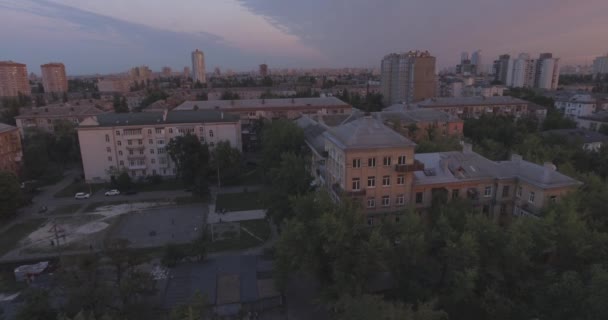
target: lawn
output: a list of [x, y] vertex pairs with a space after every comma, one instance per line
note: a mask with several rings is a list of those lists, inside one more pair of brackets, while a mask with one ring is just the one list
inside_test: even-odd
[[0, 255], [4, 255], [15, 247], [20, 240], [41, 226], [47, 219], [41, 218], [37, 218], [35, 219], [30, 219], [16, 224], [11, 227], [4, 232], [0, 234]]
[[82, 206], [82, 204], [70, 204], [66, 205], [60, 206], [56, 208], [49, 213], [51, 215], [71, 214], [72, 214], [78, 211]]
[[258, 237], [266, 241], [270, 239], [271, 229], [269, 223], [264, 219], [258, 219], [256, 220], [252, 220], [240, 221], [241, 228], [245, 228]]
[[79, 192], [83, 192], [87, 193], [90, 192], [94, 193], [98, 191], [106, 188], [106, 184], [88, 184], [82, 181], [74, 182], [58, 192], [53, 196], [58, 198], [61, 197], [74, 197], [75, 194]]
[[241, 211], [246, 210], [265, 209], [260, 198], [260, 192], [242, 192], [240, 193], [218, 194], [216, 202], [216, 208], [220, 209], [224, 209], [228, 211]]
[[[209, 251], [214, 252], [238, 250], [246, 249], [259, 246], [264, 243], [252, 236], [248, 233], [242, 230], [241, 229], [240, 236], [229, 239], [221, 240], [213, 242], [209, 242]], [[241, 227], [245, 228], [258, 237], [266, 241], [270, 238], [271, 231], [268, 222], [263, 219], [257, 220], [240, 221]]]

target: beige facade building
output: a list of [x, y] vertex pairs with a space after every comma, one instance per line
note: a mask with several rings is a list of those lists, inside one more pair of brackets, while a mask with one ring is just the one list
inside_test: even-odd
[[427, 51], [423, 52], [419, 51], [412, 51], [405, 53], [393, 53], [384, 57], [381, 64], [381, 83], [382, 93], [385, 105], [390, 105], [400, 103], [404, 103], [408, 104], [430, 98], [435, 97], [437, 87], [436, 83], [435, 66], [436, 59]]
[[15, 97], [20, 94], [29, 96], [31, 94], [31, 90], [28, 79], [27, 68], [25, 64], [9, 61], [0, 61], [0, 97]]
[[63, 93], [68, 91], [68, 82], [64, 64], [62, 63], [49, 63], [47, 64], [41, 65], [42, 79], [45, 93]]
[[31, 128], [38, 128], [50, 132], [54, 132], [54, 126], [57, 121], [67, 121], [76, 125], [80, 122], [89, 117], [98, 115], [104, 113], [100, 108], [94, 105], [83, 102], [84, 103], [64, 103], [56, 105], [36, 108], [21, 108], [19, 116], [15, 117], [17, 126], [22, 135], [24, 134], [26, 129]]
[[192, 78], [194, 83], [199, 82], [202, 84], [206, 83], [206, 77], [205, 60], [204, 53], [198, 49], [194, 50], [191, 55], [192, 61]]
[[6, 124], [0, 123], [0, 171], [6, 171], [11, 172], [16, 175], [19, 175], [22, 161], [22, 150], [21, 139], [18, 128]]
[[365, 210], [370, 226], [381, 219], [397, 219], [408, 207], [423, 212], [431, 206], [434, 199], [447, 202], [460, 199], [469, 201], [482, 213], [503, 221], [513, 215], [538, 214], [544, 206], [557, 201], [566, 194], [577, 188], [581, 183], [558, 172], [552, 164], [539, 165], [525, 161], [515, 154], [509, 161], [494, 162], [472, 151], [470, 145], [465, 145], [463, 151], [415, 154], [415, 144], [371, 116], [336, 126], [329, 128], [304, 117], [297, 120], [297, 124], [304, 129], [307, 144], [312, 150], [313, 173], [316, 183], [327, 188], [336, 200], [345, 196], [354, 198]]
[[510, 115], [516, 117], [542, 115], [545, 108], [536, 105], [530, 102], [509, 96], [499, 96], [485, 97], [480, 97], [437, 98], [428, 99], [416, 104], [417, 108], [433, 109], [440, 110], [456, 116], [462, 119], [473, 118], [477, 118], [484, 114], [491, 115]]
[[85, 178], [88, 182], [96, 182], [109, 181], [112, 175], [116, 175], [121, 171], [125, 170], [133, 177], [143, 177], [152, 175], [171, 176], [176, 175], [176, 168], [166, 150], [166, 146], [173, 138], [187, 134], [196, 135], [201, 141], [207, 143], [212, 148], [220, 141], [229, 141], [232, 147], [242, 150], [240, 122], [238, 116], [213, 110], [191, 111], [148, 112], [136, 113], [107, 113], [88, 118], [81, 122], [78, 128], [78, 132]]

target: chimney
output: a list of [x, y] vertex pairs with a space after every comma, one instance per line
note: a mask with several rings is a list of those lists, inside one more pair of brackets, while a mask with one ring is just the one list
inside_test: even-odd
[[473, 152], [472, 148], [472, 144], [468, 143], [463, 143], [463, 147], [462, 152], [465, 153], [471, 153]]
[[168, 113], [168, 109], [164, 109], [163, 114], [163, 122], [166, 122], [167, 117]]
[[511, 154], [510, 160], [516, 162], [518, 162], [523, 160], [523, 157], [521, 155], [517, 154]]

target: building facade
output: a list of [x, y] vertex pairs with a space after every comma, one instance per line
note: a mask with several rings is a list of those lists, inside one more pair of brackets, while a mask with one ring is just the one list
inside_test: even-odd
[[423, 213], [433, 204], [433, 199], [448, 202], [458, 199], [470, 201], [482, 214], [499, 219], [507, 219], [512, 215], [538, 215], [541, 209], [551, 203], [557, 202], [566, 194], [577, 188], [581, 183], [558, 172], [552, 164], [539, 165], [525, 161], [519, 156], [515, 155], [508, 161], [493, 162], [472, 151], [471, 145], [465, 145], [462, 151], [414, 154], [415, 144], [372, 117], [366, 117], [328, 129], [309, 122], [301, 121], [297, 122], [304, 130], [307, 144], [312, 150], [313, 173], [316, 184], [326, 187], [336, 201], [344, 197], [352, 198], [364, 208], [369, 226], [381, 220], [392, 219], [398, 220], [408, 207]]
[[494, 79], [495, 81], [499, 81], [502, 84], [506, 84], [510, 58], [510, 55], [506, 54], [502, 55], [500, 55], [498, 60], [495, 60], [493, 65]]
[[81, 150], [85, 180], [91, 182], [109, 181], [112, 177], [125, 170], [133, 178], [153, 175], [168, 176], [176, 176], [176, 167], [167, 153], [166, 146], [173, 138], [189, 134], [194, 135], [202, 142], [213, 148], [219, 141], [229, 141], [232, 147], [242, 150], [240, 121], [238, 117], [220, 111], [208, 110], [199, 111], [179, 111], [135, 113], [107, 113], [88, 118], [81, 122], [78, 128], [78, 134]]
[[567, 116], [573, 119], [580, 117], [585, 117], [590, 116], [597, 111], [601, 111], [601, 104], [599, 105], [599, 100], [588, 94], [575, 94], [575, 95], [568, 97], [559, 98], [555, 99], [555, 107], [562, 112]]
[[192, 78], [195, 83], [199, 82], [202, 84], [206, 83], [205, 62], [204, 53], [198, 49], [194, 50], [191, 55], [192, 61]]
[[22, 160], [22, 150], [21, 139], [18, 128], [6, 124], [0, 123], [0, 171], [8, 171], [18, 176], [20, 172]]
[[20, 108], [20, 115], [15, 117], [17, 126], [22, 135], [23, 135], [28, 128], [38, 128], [53, 133], [55, 124], [59, 121], [66, 121], [78, 126], [78, 123], [89, 117], [99, 115], [105, 112], [93, 105], [87, 104], [78, 104], [64, 103], [59, 105], [34, 108]]
[[577, 126], [580, 128], [586, 129], [594, 131], [598, 131], [602, 128], [606, 128], [603, 130], [608, 130], [608, 111], [600, 111], [589, 115], [577, 117], [575, 120], [577, 122]]
[[592, 69], [592, 74], [597, 76], [598, 75], [608, 74], [608, 54], [604, 55], [606, 56], [601, 56], [594, 59]]
[[387, 55], [383, 58], [381, 65], [381, 86], [385, 106], [399, 103], [410, 103], [422, 100], [436, 96], [436, 84], [435, 65], [436, 59], [427, 51], [423, 52], [419, 51], [412, 51], [405, 53], [395, 53]]
[[23, 64], [11, 61], [0, 61], [0, 97], [15, 97], [20, 94], [29, 96], [31, 94], [31, 90], [28, 79], [27, 66]]
[[539, 109], [545, 109], [542, 107], [534, 105], [536, 108], [530, 108], [533, 104], [527, 101], [509, 96], [491, 96], [489, 97], [481, 96], [475, 97], [445, 98], [438, 98], [428, 99], [415, 105], [420, 108], [440, 110], [463, 119], [472, 118], [479, 118], [482, 114], [493, 115], [508, 115], [516, 117], [529, 116], [536, 116]]
[[558, 86], [559, 78], [559, 58], [553, 58], [552, 53], [541, 53], [537, 62], [534, 87], [540, 89], [552, 90], [556, 90]]
[[[550, 90], [556, 90], [558, 85], [559, 75], [559, 58], [554, 58], [551, 53], [541, 53], [538, 59], [532, 59], [528, 53], [520, 53], [517, 59], [508, 59], [505, 85], [511, 87], [530, 88], [534, 88]], [[502, 66], [504, 65], [504, 61], [509, 56], [505, 55], [495, 62], [495, 69], [498, 64], [498, 71], [501, 72], [500, 76], [502, 76]]]
[[64, 64], [62, 63], [50, 63], [42, 65], [41, 64], [42, 80], [45, 93], [64, 93], [68, 91], [68, 82]]
[[260, 64], [259, 67], [259, 72], [260, 76], [265, 77], [269, 75], [268, 70], [268, 65], [266, 64]]

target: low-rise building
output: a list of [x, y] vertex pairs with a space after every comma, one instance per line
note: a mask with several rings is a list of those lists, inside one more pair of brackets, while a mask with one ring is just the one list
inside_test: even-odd
[[227, 92], [238, 95], [240, 99], [245, 100], [256, 99], [260, 99], [263, 94], [269, 94], [280, 97], [289, 97], [297, 94], [296, 90], [291, 88], [271, 87], [236, 87], [234, 88], [219, 88], [209, 89], [207, 92], [207, 97], [209, 101], [217, 100], [221, 100], [223, 95]]
[[511, 215], [538, 214], [543, 207], [550, 203], [558, 201], [562, 196], [578, 187], [581, 183], [560, 173], [552, 164], [538, 165], [524, 160], [515, 154], [509, 161], [492, 161], [472, 151], [472, 146], [465, 144], [464, 151], [415, 154], [415, 143], [394, 131], [381, 121], [371, 115], [331, 128], [305, 117], [296, 120], [297, 124], [303, 128], [307, 144], [312, 150], [313, 173], [316, 184], [326, 187], [336, 200], [345, 196], [354, 198], [366, 211], [368, 224], [373, 225], [377, 219], [389, 218], [397, 220], [407, 206], [423, 212], [431, 206], [433, 199], [448, 201], [459, 199], [467, 199], [485, 215], [503, 219]]
[[11, 172], [16, 175], [19, 175], [22, 161], [22, 150], [21, 139], [18, 128], [13, 126], [2, 123], [0, 123], [0, 171], [6, 171]]
[[176, 167], [167, 153], [166, 146], [172, 138], [189, 134], [197, 136], [201, 142], [207, 143], [212, 149], [219, 141], [229, 141], [232, 147], [242, 150], [240, 121], [238, 116], [214, 110], [199, 110], [197, 111], [174, 111], [130, 113], [106, 113], [90, 117], [81, 122], [77, 130], [80, 144], [84, 173], [86, 181], [93, 182], [109, 181], [113, 175], [125, 170], [133, 177], [143, 177], [152, 175], [171, 176], [176, 175]]
[[586, 129], [594, 131], [599, 131], [603, 126], [608, 129], [608, 111], [601, 111], [599, 112], [593, 113], [585, 116], [581, 116], [576, 118], [577, 126], [580, 128]]
[[477, 118], [484, 114], [493, 115], [509, 115], [518, 118], [524, 116], [536, 115], [536, 107], [534, 112], [530, 112], [529, 107], [532, 103], [527, 101], [509, 96], [496, 96], [486, 97], [482, 96], [480, 97], [441, 98], [436, 98], [428, 99], [417, 104], [418, 108], [435, 109], [440, 110], [451, 114], [457, 116], [462, 119], [473, 118]]
[[20, 115], [15, 117], [17, 126], [23, 136], [26, 129], [31, 128], [39, 128], [49, 132], [54, 132], [54, 126], [57, 121], [68, 121], [76, 125], [87, 117], [94, 116], [104, 113], [101, 109], [101, 105], [95, 103], [96, 100], [84, 100], [77, 102], [63, 103], [54, 105], [36, 108], [24, 108], [20, 109]]
[[563, 96], [555, 99], [555, 106], [558, 110], [562, 111], [565, 115], [573, 119], [580, 117], [588, 116], [592, 114], [597, 111], [600, 111], [603, 106], [602, 100], [598, 99], [590, 94], [576, 94], [571, 96]]
[[593, 151], [597, 151], [604, 145], [608, 142], [608, 136], [603, 134], [596, 131], [579, 128], [575, 129], [559, 129], [543, 131], [542, 134], [545, 136], [555, 136], [564, 141], [580, 145], [584, 150]]

